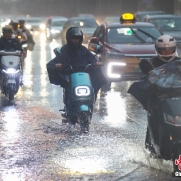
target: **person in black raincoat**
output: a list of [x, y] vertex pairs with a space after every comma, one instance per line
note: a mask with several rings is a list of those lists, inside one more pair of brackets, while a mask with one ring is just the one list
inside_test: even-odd
[[153, 102], [157, 99], [156, 94], [155, 96], [154, 92], [146, 92], [141, 88], [142, 84], [142, 83], [147, 77], [150, 71], [158, 67], [170, 62], [181, 59], [177, 55], [177, 50], [176, 52], [177, 47], [177, 43], [175, 39], [172, 37], [168, 35], [162, 35], [156, 40], [155, 47], [157, 54], [157, 56], [149, 60], [142, 60], [139, 64], [139, 66], [142, 72], [143, 73], [139, 82], [136, 82], [131, 85], [128, 91], [128, 93], [129, 93], [133, 96], [143, 105], [144, 109], [148, 110], [147, 99], [147, 98], [151, 98]]
[[[76, 65], [85, 66], [92, 63], [98, 64], [102, 64], [101, 62], [97, 62], [96, 58], [95, 57], [86, 47], [82, 45], [83, 39], [83, 33], [81, 29], [77, 27], [71, 27], [66, 31], [66, 36], [67, 44], [62, 47], [59, 54], [47, 64], [47, 69], [49, 77], [50, 83], [57, 85], [59, 85], [64, 88], [65, 92], [64, 101], [65, 106], [67, 106], [68, 100], [66, 89], [67, 85], [67, 76], [65, 72], [61, 70], [62, 65], [72, 65], [72, 66]], [[89, 72], [93, 87], [94, 87], [95, 97], [96, 97], [99, 90], [105, 83], [106, 85], [106, 79], [103, 74], [100, 68], [96, 68], [94, 69], [93, 69]]]
[[8, 25], [4, 27], [3, 26], [2, 31], [3, 35], [1, 36], [0, 41], [0, 50], [17, 50], [22, 51], [22, 47], [20, 43], [17, 39], [13, 38], [12, 39], [13, 32], [12, 27], [11, 29], [10, 25]]

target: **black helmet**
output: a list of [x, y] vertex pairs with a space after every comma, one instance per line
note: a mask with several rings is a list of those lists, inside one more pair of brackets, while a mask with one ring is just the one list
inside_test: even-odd
[[7, 25], [3, 27], [2, 30], [3, 35], [6, 31], [7, 32], [13, 33], [12, 27], [9, 25]]
[[[83, 41], [83, 34], [82, 30], [78, 27], [71, 27], [67, 30], [66, 34], [66, 38], [68, 47], [69, 47], [73, 50], [75, 50], [79, 49]], [[80, 37], [80, 41], [75, 43], [71, 41], [71, 37], [72, 38], [75, 37]]]
[[18, 27], [19, 23], [17, 22], [12, 22], [11, 25], [12, 25], [14, 30], [16, 30]]
[[23, 23], [21, 24], [25, 23], [25, 20], [21, 19], [20, 18], [19, 23]]

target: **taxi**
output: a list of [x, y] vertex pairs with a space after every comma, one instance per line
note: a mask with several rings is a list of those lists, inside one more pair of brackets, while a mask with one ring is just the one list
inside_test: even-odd
[[140, 60], [149, 59], [152, 57], [157, 56], [155, 50], [155, 40], [163, 34], [156, 26], [150, 23], [146, 22], [137, 22], [133, 14], [129, 13], [125, 13], [120, 17], [120, 21], [112, 23], [105, 23], [99, 26], [95, 31], [92, 37], [89, 41], [88, 45], [88, 49], [93, 52], [97, 54], [96, 58], [104, 64], [103, 68], [103, 72], [109, 82], [124, 81], [134, 80], [138, 80], [141, 72], [139, 68], [139, 64]]

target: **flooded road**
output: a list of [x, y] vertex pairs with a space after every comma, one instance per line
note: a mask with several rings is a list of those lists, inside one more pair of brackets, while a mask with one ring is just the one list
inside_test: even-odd
[[93, 118], [90, 127], [90, 132], [87, 134], [80, 134], [78, 125], [69, 129], [68, 125], [61, 123], [62, 118], [59, 109], [63, 109], [62, 98], [62, 90], [59, 86], [51, 85], [49, 82], [46, 69], [46, 64], [53, 56], [53, 48], [61, 45], [55, 41], [48, 44], [45, 40], [44, 33], [36, 38], [36, 44], [34, 52], [29, 52], [25, 62], [23, 81], [24, 85], [19, 91], [15, 98], [15, 105], [10, 105], [4, 97], [0, 95], [0, 135], [1, 139], [0, 152], [0, 180], [5, 181], [125, 181], [134, 180], [165, 181], [176, 180], [171, 176], [172, 166], [171, 161], [157, 160], [149, 157], [144, 148], [144, 142], [146, 131], [146, 114], [141, 105], [130, 95], [126, 93], [132, 82], [128, 82], [112, 83], [109, 91], [99, 91], [97, 101], [95, 105]]

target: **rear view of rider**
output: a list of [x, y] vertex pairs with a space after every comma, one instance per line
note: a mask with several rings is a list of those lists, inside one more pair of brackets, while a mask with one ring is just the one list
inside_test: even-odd
[[[158, 67], [170, 62], [181, 59], [177, 55], [177, 44], [176, 39], [169, 35], [162, 35], [157, 39], [155, 44], [155, 48], [157, 55], [157, 56], [152, 58], [149, 60], [142, 60], [139, 65], [141, 70], [143, 73], [142, 78], [140, 78], [144, 80], [148, 75], [150, 71]], [[153, 96], [153, 99], [156, 98], [156, 95], [147, 95], [147, 93], [143, 91], [140, 87], [141, 83], [142, 80], [139, 81], [141, 82], [136, 82], [132, 84], [128, 91], [128, 93], [130, 93], [132, 95], [142, 104], [145, 109], [147, 109], [147, 98], [151, 96]]]
[[[15, 39], [16, 37], [20, 42], [22, 44], [27, 42], [27, 36], [25, 32], [19, 27], [19, 23], [14, 21], [13, 20], [10, 24], [13, 28], [13, 34], [15, 35]], [[17, 37], [20, 36], [20, 38]]]
[[[83, 39], [83, 33], [81, 29], [77, 27], [72, 27], [67, 30], [66, 35], [67, 44], [64, 45], [61, 49], [61, 53], [52, 60], [53, 63], [54, 61], [55, 67], [56, 69], [60, 71], [57, 72], [63, 73], [63, 71], [61, 71], [62, 65], [83, 66], [94, 63], [98, 65], [102, 64], [101, 62], [97, 62], [96, 58], [95, 57], [86, 47], [82, 45]], [[96, 72], [91, 75], [90, 73], [90, 75], [94, 89], [95, 95], [95, 98], [100, 87], [106, 83], [106, 79], [102, 73], [100, 68], [96, 68], [97, 70], [97, 75]], [[64, 101], [65, 107], [67, 106], [68, 102], [67, 84], [69, 80], [66, 77], [61, 79], [63, 80], [60, 80], [60, 84], [64, 89]]]
[[29, 30], [25, 27], [25, 20], [22, 19], [20, 20], [19, 21], [20, 28], [23, 30], [23, 33], [24, 31], [27, 37], [28, 47], [29, 52], [30, 51], [32, 51], [35, 44], [34, 39], [33, 41], [33, 36]]

